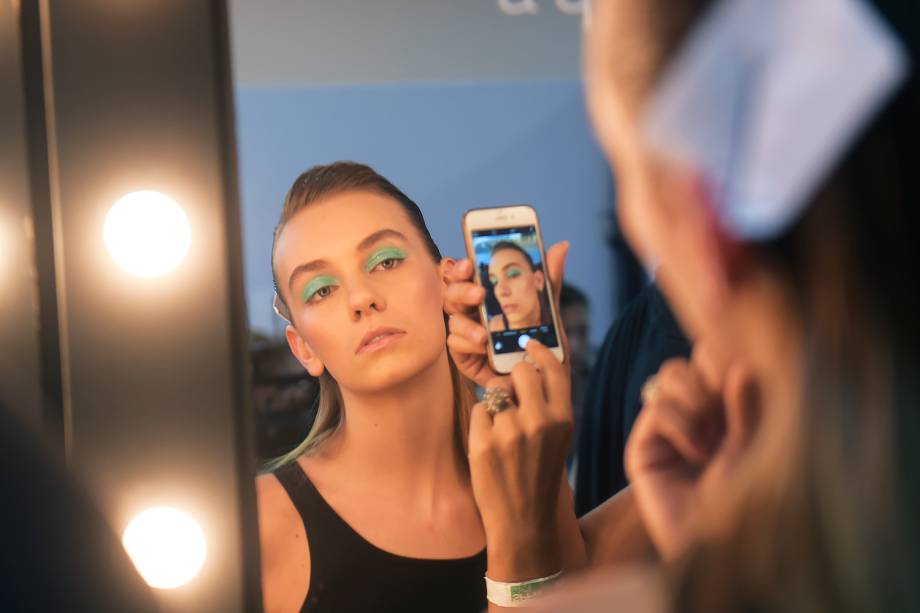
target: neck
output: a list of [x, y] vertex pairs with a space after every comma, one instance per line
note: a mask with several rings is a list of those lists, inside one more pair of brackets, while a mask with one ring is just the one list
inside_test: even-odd
[[433, 496], [439, 489], [468, 483], [468, 472], [455, 443], [456, 421], [451, 374], [446, 350], [433, 364], [411, 379], [387, 390], [363, 393], [342, 388], [345, 416], [339, 432], [324, 446], [351, 479], [366, 479], [421, 496]]
[[526, 328], [540, 325], [542, 319], [539, 303], [536, 308], [531, 310], [513, 323], [509, 317], [509, 328]]

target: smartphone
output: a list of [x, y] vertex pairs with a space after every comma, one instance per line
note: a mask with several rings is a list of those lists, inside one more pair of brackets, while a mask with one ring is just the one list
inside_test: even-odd
[[493, 208], [473, 209], [466, 212], [463, 219], [463, 228], [468, 255], [474, 266], [475, 281], [486, 289], [486, 297], [480, 308], [482, 323], [489, 332], [488, 359], [494, 371], [504, 374], [510, 373], [514, 365], [524, 359], [526, 343], [531, 339], [536, 339], [548, 347], [560, 362], [564, 361], [564, 353], [559, 334], [560, 326], [550, 279], [548, 274], [542, 236], [536, 211], [526, 204]]

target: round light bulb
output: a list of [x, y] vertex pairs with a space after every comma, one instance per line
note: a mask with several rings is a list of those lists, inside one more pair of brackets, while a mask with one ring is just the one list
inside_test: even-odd
[[157, 277], [172, 271], [183, 259], [187, 253], [190, 242], [190, 229], [187, 217], [181, 207], [172, 199], [161, 193], [153, 191], [137, 191], [124, 196], [111, 207], [104, 224], [104, 241], [113, 259], [126, 271], [140, 277]]
[[205, 561], [207, 546], [203, 532], [197, 522], [187, 514], [177, 509], [166, 507], [155, 507], [142, 512], [129, 523], [123, 534], [122, 543], [143, 579], [152, 587], [160, 589], [171, 589], [179, 587], [191, 581], [201, 569]]

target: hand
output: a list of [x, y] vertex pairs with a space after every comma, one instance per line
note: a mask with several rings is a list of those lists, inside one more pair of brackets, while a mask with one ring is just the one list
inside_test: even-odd
[[486, 534], [489, 578], [502, 581], [521, 581], [549, 575], [560, 570], [562, 563], [560, 537], [557, 528], [557, 506], [565, 458], [568, 451], [573, 427], [568, 373], [547, 347], [532, 339], [526, 347], [528, 362], [519, 362], [509, 376], [490, 380], [489, 387], [512, 388], [517, 404], [493, 416], [481, 402], [472, 408], [468, 449], [473, 492], [481, 515]]
[[635, 423], [626, 448], [626, 469], [642, 518], [651, 538], [663, 558], [672, 559], [682, 552], [691, 539], [694, 523], [707, 502], [724, 490], [723, 486], [747, 447], [754, 427], [757, 400], [750, 374], [743, 367], [733, 366], [720, 379], [708, 365], [705, 349], [698, 345], [691, 360], [673, 359], [665, 363], [654, 378], [653, 388], [644, 390], [644, 405]]
[[[445, 268], [444, 276], [448, 284], [445, 294], [444, 310], [449, 316], [449, 333], [447, 342], [451, 355], [459, 370], [462, 374], [480, 386], [484, 386], [497, 374], [490, 368], [487, 357], [487, 343], [490, 335], [480, 320], [478, 308], [485, 299], [485, 289], [473, 281], [473, 266], [469, 259], [462, 259]], [[546, 265], [554, 292], [553, 299], [558, 307], [564, 272], [564, 266], [569, 246], [567, 241], [552, 246], [546, 253]], [[567, 355], [567, 341], [564, 330], [557, 330]]]

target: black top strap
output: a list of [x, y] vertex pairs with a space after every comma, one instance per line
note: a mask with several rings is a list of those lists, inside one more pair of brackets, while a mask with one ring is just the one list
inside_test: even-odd
[[467, 558], [453, 559], [423, 559], [400, 556], [378, 548], [358, 534], [325, 500], [304, 472], [299, 463], [295, 461], [276, 470], [275, 474], [300, 514], [307, 534], [311, 564], [310, 586], [301, 612], [326, 611], [427, 611], [464, 612], [481, 611], [486, 607], [484, 577], [486, 566], [486, 551]]

